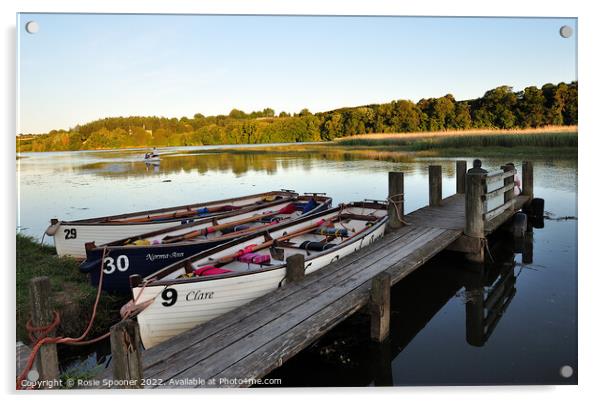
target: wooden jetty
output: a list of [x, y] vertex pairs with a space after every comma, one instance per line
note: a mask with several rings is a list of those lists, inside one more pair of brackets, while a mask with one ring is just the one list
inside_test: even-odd
[[[133, 381], [136, 387], [240, 387], [251, 386], [354, 313], [361, 309], [367, 309], [371, 316], [371, 338], [380, 343], [389, 334], [390, 287], [420, 267], [428, 260], [444, 249], [465, 253], [469, 260], [482, 263], [486, 260], [487, 237], [533, 198], [533, 169], [530, 161], [522, 164], [522, 194], [514, 195], [514, 165], [507, 165], [494, 172], [486, 172], [476, 160], [475, 166], [467, 171], [465, 161], [457, 161], [456, 194], [443, 199], [441, 189], [441, 166], [429, 167], [429, 205], [406, 215], [403, 208], [403, 172], [389, 172], [389, 207], [390, 229], [383, 239], [308, 276], [298, 275], [304, 259], [291, 259], [287, 268], [290, 272], [288, 284], [237, 309], [179, 335], [145, 351], [140, 352], [138, 329], [134, 322], [114, 326], [112, 332], [113, 370], [107, 370], [101, 377]], [[503, 204], [488, 209], [488, 201], [503, 194]], [[140, 379], [151, 380], [142, 385]]]

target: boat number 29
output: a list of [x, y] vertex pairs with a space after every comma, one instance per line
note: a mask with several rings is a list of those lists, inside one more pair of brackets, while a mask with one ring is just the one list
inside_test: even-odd
[[72, 239], [76, 239], [77, 237], [77, 233], [76, 228], [66, 228], [68, 229], [64, 229], [65, 236], [65, 240]]
[[117, 270], [121, 272], [127, 271], [129, 267], [129, 258], [125, 255], [120, 255], [115, 259], [112, 257], [106, 257], [104, 260], [104, 274], [111, 274]]

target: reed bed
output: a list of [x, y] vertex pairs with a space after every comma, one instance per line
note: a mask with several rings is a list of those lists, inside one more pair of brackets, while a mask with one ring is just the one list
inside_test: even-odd
[[415, 135], [405, 136], [398, 135], [394, 136], [371, 137], [356, 137], [339, 140], [335, 143], [342, 146], [369, 147], [394, 147], [403, 148], [409, 151], [420, 151], [433, 149], [450, 148], [500, 147], [578, 147], [578, 136], [576, 132], [568, 132], [540, 132], [515, 134], [494, 132], [490, 133], [473, 133], [434, 135], [419, 136]]

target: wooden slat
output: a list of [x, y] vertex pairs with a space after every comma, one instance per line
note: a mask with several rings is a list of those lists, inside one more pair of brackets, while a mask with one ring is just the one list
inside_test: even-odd
[[506, 185], [495, 190], [489, 192], [485, 195], [487, 200], [502, 195], [507, 191], [515, 189], [514, 188], [514, 182], [510, 184]]
[[486, 182], [488, 186], [491, 182], [501, 180], [511, 176], [515, 175], [517, 171], [514, 169], [515, 170], [505, 171], [501, 170], [488, 173], [486, 178]]
[[514, 211], [513, 207], [515, 199], [512, 199], [495, 209], [486, 213], [484, 216], [485, 221], [489, 221], [506, 211]]

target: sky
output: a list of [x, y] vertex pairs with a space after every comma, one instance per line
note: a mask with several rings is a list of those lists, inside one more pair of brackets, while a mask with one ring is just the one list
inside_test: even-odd
[[[18, 37], [18, 133], [43, 133], [55, 129], [68, 129], [80, 124], [110, 116], [140, 116], [191, 117], [196, 113], [207, 115], [228, 114], [233, 107], [248, 112], [269, 107], [277, 111], [297, 112], [304, 108], [315, 112], [402, 99], [417, 100], [451, 94], [458, 100], [473, 99], [500, 85], [510, 85], [517, 91], [532, 85], [573, 81], [577, 79], [577, 20], [573, 18], [488, 18], [268, 16], [51, 14], [24, 13], [17, 17]], [[40, 30], [34, 34], [26, 33], [25, 26], [28, 21], [37, 21]], [[573, 28], [573, 37], [560, 37], [559, 30], [564, 24]]]

